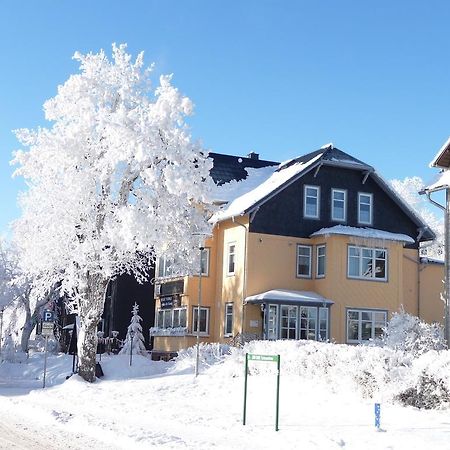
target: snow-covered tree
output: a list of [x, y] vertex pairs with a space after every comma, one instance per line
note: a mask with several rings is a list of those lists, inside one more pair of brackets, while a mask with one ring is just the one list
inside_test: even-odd
[[138, 315], [139, 307], [136, 302], [132, 308], [132, 316], [130, 324], [128, 327], [125, 341], [120, 353], [128, 355], [132, 352], [133, 354], [148, 355], [144, 344], [145, 340], [142, 331], [142, 327], [140, 323], [143, 319]]
[[71, 305], [81, 318], [78, 344], [79, 374], [87, 381], [95, 381], [95, 356], [97, 341], [97, 325], [103, 310], [105, 293], [109, 280], [121, 273], [133, 273], [139, 281], [147, 276], [149, 264], [161, 255], [178, 260], [182, 270], [188, 271], [196, 265], [198, 238], [194, 235], [210, 231], [207, 221], [208, 197], [212, 184], [209, 175], [211, 162], [198, 144], [192, 142], [185, 120], [193, 111], [192, 102], [171, 85], [171, 76], [161, 76], [156, 89], [151, 86], [151, 70], [144, 67], [142, 52], [134, 62], [126, 50], [126, 45], [114, 46], [112, 61], [102, 51], [97, 54], [75, 54], [74, 59], [80, 62], [80, 73], [71, 76], [58, 90], [57, 95], [44, 104], [45, 118], [52, 122], [52, 127], [17, 131], [16, 136], [29, 151], [16, 151], [14, 162], [19, 166], [15, 173], [24, 177], [29, 187], [19, 198], [23, 216], [14, 225], [15, 240], [20, 248], [23, 268], [36, 280], [33, 286], [42, 296], [55, 284], [60, 283], [62, 293], [72, 297]]
[[407, 177], [402, 180], [395, 179], [391, 181], [391, 185], [401, 198], [407, 202], [411, 207], [436, 234], [436, 240], [432, 244], [427, 243], [422, 246], [420, 250], [421, 256], [427, 256], [431, 258], [443, 259], [444, 245], [444, 224], [443, 217], [432, 211], [432, 207], [426, 197], [417, 193], [425, 187], [423, 180], [417, 176], [412, 177]]
[[384, 331], [381, 341], [384, 346], [410, 353], [416, 356], [431, 350], [441, 350], [446, 348], [444, 336], [443, 328], [439, 323], [429, 324], [422, 321], [416, 316], [411, 315], [405, 312], [403, 308], [398, 312], [393, 314]]
[[32, 289], [33, 283], [27, 274], [23, 272], [20, 263], [20, 256], [14, 244], [10, 242], [0, 241], [0, 308], [7, 308], [8, 316], [9, 319], [3, 328], [3, 333], [15, 333], [20, 335], [20, 347], [23, 352], [27, 352], [32, 331], [40, 319], [40, 315], [43, 308], [49, 301], [55, 300], [58, 296], [57, 290], [53, 288], [49, 289], [44, 295], [38, 294], [37, 290]]

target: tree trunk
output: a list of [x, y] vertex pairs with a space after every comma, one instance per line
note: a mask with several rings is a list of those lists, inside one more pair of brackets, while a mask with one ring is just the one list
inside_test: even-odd
[[29, 308], [26, 308], [26, 317], [22, 332], [21, 341], [21, 348], [23, 352], [28, 352], [29, 342], [31, 334], [34, 328], [35, 324], [31, 315]]
[[105, 292], [108, 282], [100, 276], [87, 274], [85, 280], [85, 287], [82, 291], [82, 296], [79, 305], [80, 328], [78, 338], [78, 355], [79, 367], [78, 374], [85, 380], [89, 382], [94, 382], [96, 378], [95, 374], [97, 339], [97, 326], [102, 315], [104, 306]]

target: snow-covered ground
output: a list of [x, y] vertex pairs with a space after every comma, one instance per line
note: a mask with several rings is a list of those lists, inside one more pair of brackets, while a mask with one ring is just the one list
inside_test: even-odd
[[[71, 371], [71, 358], [65, 355], [51, 356], [48, 361], [47, 388], [42, 389], [43, 355], [38, 353], [31, 356], [27, 364], [0, 364], [0, 411], [4, 425], [24, 424], [24, 433], [35, 433], [39, 430], [41, 438], [49, 436], [49, 448], [144, 449], [148, 448], [219, 449], [262, 449], [285, 448], [330, 449], [336, 448], [357, 449], [450, 449], [450, 411], [445, 404], [436, 410], [422, 410], [403, 406], [391, 400], [398, 389], [427, 364], [448, 379], [450, 359], [449, 352], [431, 352], [412, 362], [379, 348], [365, 348], [301, 342], [252, 342], [245, 350], [255, 353], [281, 355], [280, 415], [278, 432], [274, 431], [276, 379], [274, 362], [250, 362], [251, 374], [248, 379], [248, 397], [247, 426], [242, 426], [244, 375], [244, 351], [233, 349], [230, 355], [222, 355], [217, 346], [204, 353], [201, 373], [198, 378], [193, 377], [194, 355], [192, 351], [183, 352], [176, 362], [153, 362], [143, 357], [134, 357], [131, 369], [126, 356], [102, 357], [102, 366], [106, 376], [94, 384], [85, 383], [75, 375], [66, 380]], [[376, 431], [374, 424], [374, 404], [381, 401], [381, 431]], [[371, 383], [361, 383], [361, 374], [372, 373]], [[37, 443], [17, 448], [43, 448]], [[376, 373], [374, 361], [385, 368]], [[372, 385], [372, 398], [367, 397], [368, 385]], [[388, 360], [401, 362], [396, 369]], [[0, 434], [9, 429], [0, 426]]]

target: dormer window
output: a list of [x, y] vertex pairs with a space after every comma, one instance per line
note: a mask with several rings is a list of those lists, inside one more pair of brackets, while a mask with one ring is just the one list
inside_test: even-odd
[[365, 193], [358, 193], [358, 222], [361, 224], [372, 225], [373, 207], [373, 194]]
[[304, 185], [304, 218], [310, 218], [317, 219], [319, 218], [320, 198], [320, 188], [317, 186]]
[[332, 189], [332, 220], [335, 221], [346, 222], [346, 191], [339, 189]]

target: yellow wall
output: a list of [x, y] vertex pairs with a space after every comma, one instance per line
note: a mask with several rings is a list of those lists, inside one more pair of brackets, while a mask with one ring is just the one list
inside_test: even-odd
[[[263, 327], [263, 316], [259, 305], [243, 305], [243, 298], [273, 289], [283, 289], [303, 291], [313, 291], [334, 302], [330, 310], [330, 338], [340, 343], [346, 342], [346, 308], [380, 309], [388, 312], [388, 318], [403, 306], [406, 311], [419, 316], [429, 322], [442, 321], [443, 305], [438, 299], [442, 286], [443, 266], [434, 264], [419, 265], [417, 250], [405, 249], [401, 243], [390, 241], [365, 241], [356, 237], [338, 235], [320, 236], [310, 239], [299, 239], [290, 237], [253, 233], [248, 233], [248, 217], [242, 217], [235, 221], [229, 220], [215, 226], [212, 238], [205, 243], [210, 249], [209, 277], [202, 277], [202, 305], [210, 308], [209, 336], [202, 336], [201, 340], [207, 342], [222, 342], [230, 340], [224, 334], [225, 303], [233, 302], [233, 337], [242, 332], [262, 337]], [[347, 275], [348, 245], [384, 248], [388, 251], [387, 281], [351, 279]], [[174, 351], [195, 343], [195, 338], [192, 334], [192, 309], [198, 303], [198, 277], [185, 278], [185, 291], [181, 303], [187, 306], [188, 337], [155, 337], [154, 350]], [[308, 279], [297, 277], [297, 244], [313, 245], [312, 277]], [[316, 278], [316, 246], [326, 244], [326, 274], [324, 278]], [[227, 249], [229, 243], [236, 243], [235, 274], [227, 275]]]
[[444, 289], [444, 264], [427, 263], [420, 266], [420, 317], [425, 321], [429, 323], [438, 322], [444, 325], [444, 304], [440, 297]]

